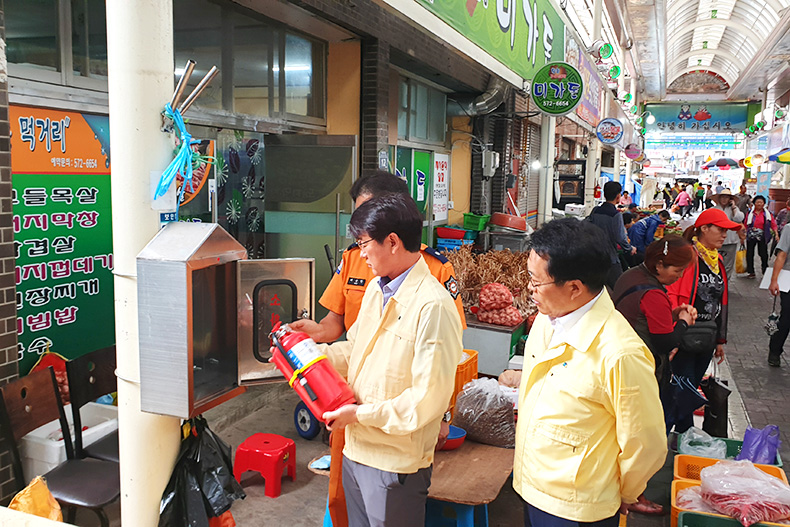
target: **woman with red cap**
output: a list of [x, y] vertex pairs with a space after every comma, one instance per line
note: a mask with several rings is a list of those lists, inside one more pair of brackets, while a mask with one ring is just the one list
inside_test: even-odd
[[[684, 237], [693, 245], [695, 256], [678, 281], [666, 287], [673, 309], [685, 305], [693, 306], [697, 312], [697, 318], [692, 331], [687, 331], [671, 364], [672, 374], [689, 378], [693, 386], [698, 386], [714, 355], [720, 364], [724, 358], [723, 346], [726, 342], [727, 326], [728, 283], [722, 257], [718, 252], [725, 240], [728, 231], [741, 229], [742, 225], [728, 219], [725, 213], [718, 209], [708, 209], [700, 214], [693, 225], [684, 231]], [[693, 425], [693, 412], [686, 415], [676, 415], [674, 420], [675, 432], [682, 433]]]

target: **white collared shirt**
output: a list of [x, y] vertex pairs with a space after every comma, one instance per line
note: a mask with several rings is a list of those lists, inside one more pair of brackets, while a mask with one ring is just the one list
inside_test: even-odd
[[603, 288], [597, 296], [581, 307], [563, 316], [554, 318], [550, 318], [551, 325], [554, 330], [548, 347], [552, 348], [562, 343], [566, 335], [573, 327], [586, 313], [590, 311], [595, 303], [600, 297], [603, 292]]

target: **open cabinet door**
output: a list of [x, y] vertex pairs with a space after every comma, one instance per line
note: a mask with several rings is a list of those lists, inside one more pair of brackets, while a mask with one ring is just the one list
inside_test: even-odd
[[293, 259], [251, 260], [239, 261], [237, 273], [237, 301], [238, 323], [237, 332], [239, 385], [246, 385], [285, 380], [274, 364], [267, 361], [271, 358], [269, 333], [277, 322], [288, 323], [297, 318], [312, 318], [314, 314], [315, 290], [315, 260], [311, 258], [291, 258]]

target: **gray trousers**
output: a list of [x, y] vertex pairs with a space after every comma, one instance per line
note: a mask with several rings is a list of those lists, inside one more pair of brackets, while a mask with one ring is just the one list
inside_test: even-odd
[[413, 474], [400, 474], [381, 470], [357, 463], [343, 456], [343, 487], [345, 492], [349, 523], [349, 527], [412, 527], [425, 525], [425, 510], [432, 471], [432, 467], [424, 468]]
[[735, 263], [736, 255], [740, 242], [735, 244], [724, 244], [719, 251], [722, 256], [724, 263], [725, 270], [728, 280], [732, 277], [735, 270]]

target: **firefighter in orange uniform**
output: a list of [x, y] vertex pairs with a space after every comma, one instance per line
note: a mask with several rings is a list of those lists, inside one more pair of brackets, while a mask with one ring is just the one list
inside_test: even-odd
[[[333, 342], [352, 326], [358, 315], [365, 288], [375, 276], [362, 257], [356, 244], [352, 244], [342, 255], [342, 259], [319, 303], [330, 312], [319, 322], [308, 320], [298, 320], [289, 325], [295, 330], [304, 331], [317, 342]], [[342, 481], [342, 455], [345, 438], [342, 430], [338, 433], [332, 433], [330, 437], [331, 459], [328, 506], [332, 521], [333, 527], [348, 527], [348, 519]], [[350, 193], [356, 207], [371, 198], [390, 193], [408, 193], [408, 188], [403, 180], [385, 171], [379, 171], [374, 175], [359, 179], [352, 187]], [[464, 329], [466, 324], [458, 283], [451, 263], [435, 250], [422, 244], [421, 253], [433, 276], [442, 283], [454, 300]], [[449, 430], [449, 423], [443, 422], [439, 445], [443, 444]]]

